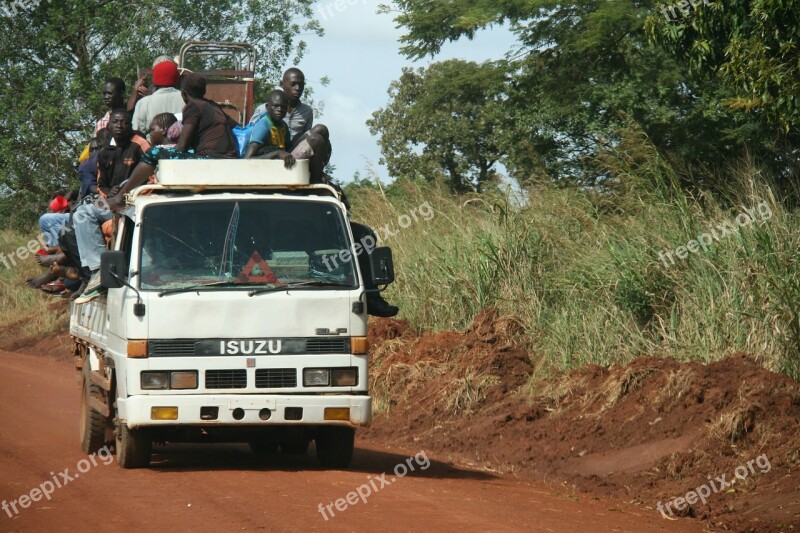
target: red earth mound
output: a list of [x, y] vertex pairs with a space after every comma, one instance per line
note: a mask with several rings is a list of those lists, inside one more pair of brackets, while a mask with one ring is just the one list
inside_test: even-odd
[[380, 442], [421, 446], [460, 462], [556, 484], [566, 491], [576, 490], [619, 497], [667, 517], [685, 515], [702, 519], [709, 528], [761, 531], [786, 531], [800, 523], [800, 385], [787, 377], [765, 370], [744, 354], [707, 365], [650, 357], [638, 358], [625, 367], [587, 367], [536, 383], [530, 383], [533, 360], [517, 341], [522, 331], [521, 325], [491, 309], [480, 314], [466, 332], [414, 333], [405, 322], [382, 319], [371, 324], [373, 393], [377, 415], [366, 436]]

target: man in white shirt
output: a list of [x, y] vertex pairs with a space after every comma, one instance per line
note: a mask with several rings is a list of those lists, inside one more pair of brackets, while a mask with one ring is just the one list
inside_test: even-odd
[[178, 88], [179, 78], [177, 63], [167, 60], [154, 65], [152, 78], [155, 91], [151, 94], [144, 97], [137, 102], [133, 115], [132, 124], [134, 131], [147, 133], [152, 119], [160, 113], [170, 113], [177, 114], [181, 113], [185, 103]]

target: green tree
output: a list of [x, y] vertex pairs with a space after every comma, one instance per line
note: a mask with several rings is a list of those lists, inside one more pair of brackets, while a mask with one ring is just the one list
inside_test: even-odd
[[688, 66], [650, 39], [643, 24], [654, 13], [660, 13], [661, 3], [656, 0], [509, 0], [503, 3], [486, 0], [454, 0], [446, 3], [423, 0], [397, 0], [396, 22], [408, 32], [402, 37], [402, 52], [412, 59], [436, 54], [445, 42], [474, 37], [481, 30], [505, 23], [518, 38], [518, 45], [507, 55], [508, 79], [504, 123], [510, 126], [500, 135], [508, 141], [501, 145], [507, 168], [519, 178], [532, 171], [537, 175], [542, 164], [552, 178], [577, 180], [589, 184], [609, 177], [591, 165], [598, 154], [619, 144], [620, 133], [631, 125], [644, 132], [660, 151], [684, 158], [699, 167], [716, 166], [738, 156], [745, 146], [758, 147], [764, 130], [757, 118], [737, 114], [719, 103], [731, 93], [718, 79], [692, 75]]
[[166, 3], [147, 0], [129, 5], [105, 0], [25, 0], [14, 3], [16, 9], [0, 11], [0, 183], [0, 222], [25, 227], [44, 209], [53, 190], [74, 183], [74, 163], [81, 148], [92, 134], [92, 124], [101, 113], [100, 87], [107, 76], [120, 76], [132, 87], [138, 66], [148, 67], [156, 56], [164, 54], [174, 56], [183, 42], [190, 40], [251, 42], [258, 50], [257, 75], [267, 79], [277, 79], [286, 63], [297, 63], [307, 45], [297, 37], [307, 31], [322, 33], [318, 23], [311, 19], [312, 0], [252, 0], [245, 2], [230, 0], [175, 0]]
[[[751, 112], [794, 136], [800, 121], [800, 2], [794, 1], [715, 0], [708, 5], [702, 4], [671, 21], [662, 16], [654, 15], [647, 21], [647, 30], [654, 40], [664, 45], [680, 59], [686, 62], [697, 75], [718, 78], [730, 88], [732, 95], [723, 102], [730, 108]], [[669, 1], [667, 9], [672, 9], [676, 2]]]
[[408, 178], [433, 180], [443, 176], [453, 190], [462, 191], [472, 189], [480, 190], [496, 177], [496, 165], [504, 155], [498, 135], [501, 130], [502, 115], [499, 111], [507, 97], [503, 94], [506, 69], [502, 64], [479, 64], [457, 60], [435, 63], [426, 69], [405, 68], [399, 80], [392, 82], [389, 89], [390, 101], [386, 108], [376, 111], [368, 124], [373, 135], [379, 135], [382, 154], [381, 162], [386, 164], [391, 175]]

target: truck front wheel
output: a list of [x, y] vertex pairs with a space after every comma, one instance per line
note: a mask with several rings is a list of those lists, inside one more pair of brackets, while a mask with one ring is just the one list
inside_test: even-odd
[[333, 427], [321, 428], [315, 436], [317, 457], [321, 466], [325, 468], [336, 468], [343, 469], [348, 468], [351, 462], [354, 448], [354, 437], [355, 431], [352, 427]]
[[152, 439], [149, 433], [146, 429], [130, 430], [126, 424], [120, 421], [118, 415], [115, 419], [116, 429], [116, 455], [117, 461], [122, 468], [140, 468], [148, 466], [151, 460], [152, 450]]
[[105, 442], [106, 426], [108, 422], [107, 418], [101, 413], [92, 408], [89, 404], [89, 400], [92, 396], [97, 399], [101, 398], [103, 392], [101, 388], [91, 382], [88, 376], [89, 367], [89, 363], [85, 362], [81, 380], [82, 384], [80, 408], [79, 431], [82, 449], [85, 453], [90, 454], [96, 453], [104, 446]]

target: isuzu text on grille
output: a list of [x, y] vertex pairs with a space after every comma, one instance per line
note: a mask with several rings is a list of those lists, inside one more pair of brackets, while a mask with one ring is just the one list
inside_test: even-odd
[[220, 354], [227, 355], [236, 355], [240, 354], [247, 355], [277, 354], [280, 353], [282, 340], [234, 340], [232, 341], [220, 341]]

